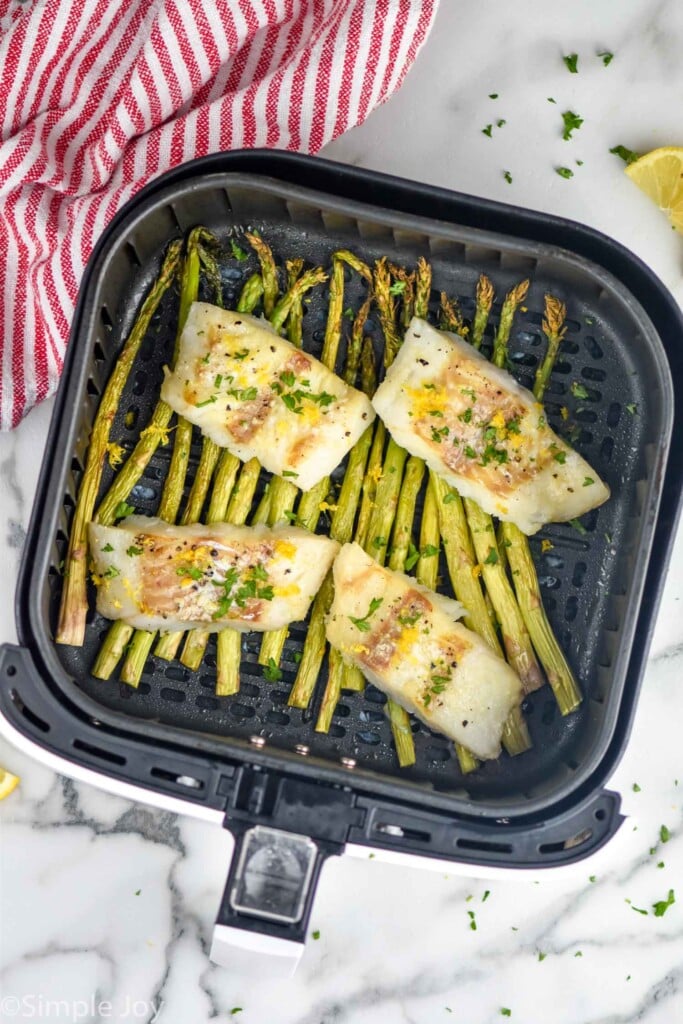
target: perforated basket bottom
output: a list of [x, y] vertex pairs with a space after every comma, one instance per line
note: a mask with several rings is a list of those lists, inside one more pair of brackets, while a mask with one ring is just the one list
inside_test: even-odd
[[[244, 637], [240, 693], [227, 699], [215, 697], [215, 639], [211, 640], [200, 672], [150, 657], [138, 689], [94, 679], [89, 672], [108, 624], [91, 610], [84, 648], [56, 648], [65, 669], [88, 695], [105, 708], [218, 738], [262, 736], [269, 747], [302, 752], [336, 764], [344, 757], [385, 776], [401, 776], [444, 792], [466, 792], [476, 800], [537, 794], [559, 786], [586, 764], [615, 710], [621, 683], [614, 680], [646, 505], [652, 486], [648, 467], [660, 434], [659, 400], [650, 351], [627, 304], [559, 254], [531, 257], [523, 243], [498, 245], [467, 237], [447, 243], [438, 237], [376, 225], [337, 213], [332, 223], [312, 201], [265, 203], [257, 185], [232, 188], [228, 179], [224, 189], [213, 182], [160, 208], [119, 244], [108, 282], [100, 283], [99, 319], [88, 339], [77, 339], [91, 363], [80, 433], [72, 459], [49, 579], [50, 620], [55, 627], [61, 584], [58, 566], [63, 558], [90, 425], [98, 399], [138, 302], [154, 275], [161, 247], [171, 238], [170, 221], [182, 232], [201, 220], [224, 240], [233, 223], [257, 225], [280, 261], [299, 255], [328, 267], [335, 248], [350, 247], [369, 262], [384, 254], [409, 268], [422, 252], [430, 259], [434, 271], [431, 316], [435, 318], [441, 289], [458, 299], [466, 317], [472, 316], [475, 283], [481, 270], [490, 275], [498, 295], [484, 345], [490, 347], [503, 294], [525, 275], [532, 279], [528, 299], [516, 319], [510, 346], [512, 371], [528, 387], [546, 346], [540, 329], [544, 295], [548, 290], [568, 303], [568, 331], [547, 392], [546, 410], [553, 429], [569, 439], [613, 488], [610, 503], [584, 517], [582, 533], [568, 525], [553, 525], [530, 541], [549, 617], [586, 697], [580, 711], [562, 720], [548, 686], [526, 700], [524, 706], [534, 749], [515, 760], [505, 755], [463, 779], [450, 741], [413, 722], [417, 764], [403, 771], [398, 766], [381, 692], [369, 685], [363, 693], [343, 693], [327, 735], [313, 731], [326, 676], [325, 666], [308, 711], [286, 706], [307, 625], [293, 625], [282, 662], [283, 680], [269, 683], [257, 663], [260, 635]], [[169, 292], [150, 327], [111, 433], [130, 451], [158, 396], [162, 372], [173, 346], [177, 295]], [[137, 512], [155, 514], [170, 454], [170, 445], [158, 450], [131, 498]], [[304, 349], [320, 355], [329, 295], [324, 287], [313, 290], [304, 313]], [[226, 305], [233, 305], [245, 278], [257, 268], [255, 259], [240, 263], [227, 256], [222, 269]], [[348, 270], [344, 307], [357, 309], [365, 293], [365, 284]], [[382, 336], [374, 310], [366, 328], [379, 350]], [[442, 556], [439, 589], [452, 594]], [[195, 432], [189, 486], [201, 442]], [[577, 399], [574, 381], [584, 386], [588, 397]], [[541, 552], [541, 539], [551, 540], [552, 549]], [[323, 514], [319, 529], [324, 533], [330, 525]], [[103, 491], [113, 474], [107, 470]]]

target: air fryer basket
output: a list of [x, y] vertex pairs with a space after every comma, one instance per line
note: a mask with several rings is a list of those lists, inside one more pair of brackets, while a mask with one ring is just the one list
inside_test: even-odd
[[[525, 213], [287, 154], [226, 154], [187, 166], [152, 184], [117, 218], [93, 257], [83, 286], [38, 493], [17, 599], [18, 624], [23, 648], [3, 651], [2, 711], [42, 744], [107, 774], [225, 809], [236, 832], [257, 820], [316, 837], [322, 848], [352, 839], [459, 859], [515, 864], [561, 863], [596, 849], [619, 825], [618, 798], [600, 789], [625, 745], [680, 494], [676, 468], [665, 478], [674, 411], [672, 381], [666, 351], [681, 331], [671, 300], [630, 254], [587, 229], [550, 220], [559, 245], [540, 241], [549, 224]], [[240, 692], [232, 698], [214, 697], [215, 645], [198, 673], [151, 657], [138, 690], [92, 678], [89, 670], [108, 624], [92, 611], [83, 648], [59, 647], [52, 640], [61, 587], [59, 575], [94, 413], [113, 362], [168, 242], [201, 222], [225, 241], [234, 227], [257, 226], [280, 260], [297, 255], [327, 266], [335, 248], [350, 248], [369, 261], [385, 254], [407, 266], [424, 254], [434, 267], [433, 310], [443, 289], [471, 313], [476, 279], [483, 270], [492, 278], [498, 298], [523, 276], [531, 279], [529, 296], [515, 323], [510, 348], [515, 376], [529, 386], [544, 344], [539, 325], [546, 291], [568, 304], [568, 332], [546, 396], [550, 423], [561, 435], [572, 422], [581, 430], [573, 442], [613, 489], [610, 502], [583, 518], [584, 532], [558, 524], [541, 533], [554, 547], [542, 554], [539, 536], [531, 541], [549, 617], [581, 683], [585, 699], [578, 713], [562, 720], [549, 687], [535, 693], [524, 703], [534, 749], [518, 758], [504, 757], [463, 778], [449, 741], [415, 723], [416, 766], [399, 770], [380, 693], [372, 687], [342, 697], [327, 736], [313, 731], [323, 680], [307, 712], [286, 704], [306, 626], [295, 626], [285, 647], [282, 682], [267, 682], [257, 664], [258, 636], [244, 639]], [[174, 334], [177, 293], [168, 293], [151, 324], [111, 433], [129, 449], [152, 411]], [[169, 456], [169, 447], [159, 449], [133, 495], [136, 510], [154, 514]], [[320, 354], [327, 296], [319, 288], [305, 310], [304, 348]], [[223, 271], [226, 305], [233, 301], [254, 264], [226, 260]], [[648, 311], [613, 272], [622, 262], [639, 285]], [[349, 273], [345, 305], [359, 306], [364, 285]], [[665, 483], [669, 490], [668, 521], [658, 523], [658, 507]], [[657, 577], [646, 576], [657, 527]], [[584, 385], [589, 397], [579, 401], [571, 391], [574, 380]], [[380, 343], [379, 327], [373, 315], [367, 329]], [[497, 323], [498, 300], [487, 339]]]

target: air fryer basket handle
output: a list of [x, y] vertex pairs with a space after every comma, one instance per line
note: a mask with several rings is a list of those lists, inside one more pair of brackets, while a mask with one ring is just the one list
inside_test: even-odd
[[249, 969], [263, 970], [263, 958], [269, 958], [268, 971], [288, 976], [293, 975], [304, 948], [305, 936], [323, 860], [334, 851], [329, 844], [316, 842], [307, 836], [264, 825], [247, 826], [231, 822], [230, 829], [235, 832], [235, 847], [227, 881], [214, 928], [210, 957], [218, 965]]

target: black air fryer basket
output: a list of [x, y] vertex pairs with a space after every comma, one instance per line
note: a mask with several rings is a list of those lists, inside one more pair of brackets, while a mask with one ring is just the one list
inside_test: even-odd
[[[250, 944], [302, 942], [321, 863], [350, 844], [490, 867], [543, 867], [570, 863], [598, 850], [622, 822], [619, 795], [604, 788], [627, 742], [678, 513], [683, 462], [668, 456], [672, 430], [682, 430], [683, 336], [679, 311], [659, 281], [631, 253], [592, 230], [566, 221], [296, 155], [254, 151], [219, 155], [182, 166], [146, 187], [115, 219], [96, 248], [83, 281], [28, 535], [15, 605], [21, 645], [0, 652], [0, 708], [10, 728], [74, 768], [97, 772], [104, 785], [133, 784], [142, 800], [180, 799], [189, 812], [217, 815], [238, 840], [218, 919], [226, 937], [246, 929]], [[529, 386], [543, 346], [540, 326], [545, 292], [565, 300], [571, 319], [545, 402], [550, 421], [562, 433], [561, 407], [568, 406], [581, 431], [575, 445], [613, 489], [609, 503], [584, 517], [585, 533], [560, 524], [546, 530], [554, 548], [543, 553], [536, 537], [531, 542], [549, 618], [581, 684], [585, 700], [577, 713], [563, 720], [547, 686], [524, 704], [534, 749], [518, 758], [503, 757], [464, 777], [449, 741], [415, 724], [416, 765], [404, 771], [397, 764], [382, 695], [374, 688], [342, 696], [327, 736], [313, 731], [322, 681], [309, 711], [286, 706], [306, 625], [294, 626], [286, 645], [281, 682], [268, 682], [257, 664], [258, 636], [244, 638], [240, 693], [227, 699], [214, 696], [213, 646], [199, 673], [150, 657], [138, 690], [92, 678], [90, 668], [107, 624], [91, 610], [84, 648], [60, 647], [52, 641], [62, 583], [59, 576], [96, 405], [123, 339], [169, 241], [201, 223], [226, 240], [234, 227], [257, 226], [280, 258], [301, 255], [310, 263], [327, 265], [335, 248], [350, 248], [370, 262], [382, 254], [409, 266], [423, 253], [433, 265], [434, 289], [459, 298], [467, 316], [480, 272], [490, 275], [499, 297], [524, 276], [532, 283], [512, 334], [511, 351], [516, 377]], [[133, 440], [151, 413], [172, 343], [177, 296], [169, 293], [154, 319], [112, 430], [112, 438]], [[136, 511], [154, 514], [170, 454], [161, 447], [134, 493]], [[319, 355], [324, 327], [325, 295], [317, 288], [305, 315], [304, 346]], [[251, 265], [231, 262], [224, 271], [226, 302], [235, 297]], [[581, 381], [590, 396], [580, 403], [571, 394], [571, 382]]]

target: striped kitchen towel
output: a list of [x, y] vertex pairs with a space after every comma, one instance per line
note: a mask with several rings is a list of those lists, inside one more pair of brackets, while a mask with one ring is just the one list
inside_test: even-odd
[[182, 161], [216, 151], [246, 147], [272, 147], [315, 153], [328, 141], [360, 122], [398, 87], [424, 41], [433, 20], [438, 0], [86, 0], [0, 0], [0, 429], [8, 429], [57, 386], [81, 273], [98, 236], [120, 206], [151, 178]]

